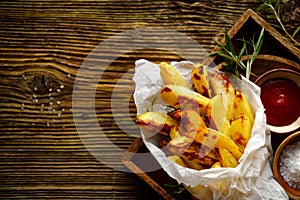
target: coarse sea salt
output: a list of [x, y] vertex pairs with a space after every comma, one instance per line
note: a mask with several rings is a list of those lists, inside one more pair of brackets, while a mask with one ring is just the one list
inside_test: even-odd
[[281, 156], [280, 157], [280, 164], [279, 162], [280, 168], [280, 172], [284, 180], [289, 186], [294, 188], [298, 190], [300, 190], [300, 141], [299, 141], [295, 143], [287, 146], [286, 147], [282, 152]]

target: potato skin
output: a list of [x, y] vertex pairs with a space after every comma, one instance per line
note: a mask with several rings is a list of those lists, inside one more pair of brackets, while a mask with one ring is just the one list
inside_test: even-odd
[[179, 125], [178, 126], [178, 122], [168, 115], [164, 113], [158, 112], [146, 112], [136, 117], [135, 123], [139, 126], [147, 128], [149, 130], [154, 131], [166, 136], [170, 136], [170, 133], [172, 129], [178, 129]]
[[185, 80], [175, 67], [172, 66], [165, 62], [163, 62], [159, 64], [160, 72], [161, 77], [165, 85], [176, 85], [181, 86], [186, 88], [190, 88]]
[[208, 75], [207, 70], [206, 72], [206, 67], [202, 66], [198, 66], [200, 67], [194, 67], [192, 71], [191, 79], [194, 87], [197, 92], [206, 97], [211, 98], [211, 91], [209, 86]]
[[228, 150], [224, 148], [217, 148], [216, 151], [219, 158], [220, 163], [222, 167], [229, 167], [233, 168], [237, 166], [238, 164], [238, 162]]
[[177, 108], [183, 110], [187, 110], [189, 109], [199, 111], [201, 115], [206, 115], [206, 109], [210, 99], [205, 97], [202, 95], [189, 89], [180, 86], [172, 85], [165, 85], [161, 90], [160, 95], [164, 102], [169, 105], [175, 108]]
[[246, 146], [251, 136], [252, 129], [253, 125], [253, 123], [248, 117], [246, 114], [242, 114], [239, 118], [234, 119], [231, 123], [231, 125], [230, 134], [233, 140], [241, 149], [245, 149]]

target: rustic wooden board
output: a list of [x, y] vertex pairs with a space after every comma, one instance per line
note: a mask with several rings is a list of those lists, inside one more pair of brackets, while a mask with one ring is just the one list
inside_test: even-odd
[[[72, 109], [72, 95], [73, 85], [80, 66], [90, 52], [103, 41], [118, 33], [138, 27], [163, 27], [181, 32], [186, 34], [198, 42], [209, 52], [215, 45], [211, 39], [218, 38], [225, 30], [226, 26], [231, 26], [248, 7], [255, 9], [260, 4], [260, 0], [200, 1], [163, 0], [153, 1], [117, 0], [111, 1], [81, 0], [61, 1], [47, 0], [43, 1], [26, 0], [22, 1], [0, 1], [0, 143], [0, 199], [7, 199], [15, 198], [24, 199], [156, 199], [160, 198], [149, 186], [133, 174], [118, 171], [108, 167], [92, 156], [82, 143], [76, 129]], [[131, 78], [135, 60], [143, 58], [158, 62], [163, 61], [180, 60], [179, 56], [171, 52], [149, 49], [145, 45], [145, 49], [132, 52], [123, 55], [110, 65], [97, 84], [96, 101], [95, 105], [99, 122], [103, 127], [105, 134], [119, 147], [125, 150], [133, 143], [134, 137], [121, 129], [112, 115], [110, 96], [117, 82], [124, 73], [129, 72], [123, 82], [124, 92], [118, 94], [120, 98], [119, 118], [124, 124], [128, 124], [131, 134], [138, 134], [138, 130], [130, 125], [136, 112], [132, 99], [121, 100], [123, 96], [131, 95], [134, 88]], [[88, 121], [82, 121], [82, 125], [88, 132], [92, 129]], [[292, 21], [289, 26], [292, 31], [300, 23]], [[123, 110], [122, 104], [127, 106], [126, 102], [129, 102], [129, 113]], [[109, 56], [112, 52], [108, 52], [99, 61], [106, 61], [105, 56]], [[124, 166], [119, 159], [114, 163], [118, 166]], [[111, 157], [115, 156], [112, 148], [108, 147]], [[82, 101], [87, 103], [90, 99], [83, 97]]]

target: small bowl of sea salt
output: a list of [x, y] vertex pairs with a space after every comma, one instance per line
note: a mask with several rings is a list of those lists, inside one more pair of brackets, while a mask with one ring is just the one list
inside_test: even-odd
[[274, 177], [285, 190], [291, 199], [300, 199], [300, 131], [290, 134], [281, 144], [280, 144], [275, 153], [273, 161], [273, 169]]

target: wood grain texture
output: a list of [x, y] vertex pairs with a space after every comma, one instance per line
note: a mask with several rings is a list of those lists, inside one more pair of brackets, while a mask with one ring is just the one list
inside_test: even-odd
[[[160, 199], [158, 195], [134, 174], [118, 171], [105, 165], [93, 156], [85, 147], [78, 133], [74, 121], [72, 106], [73, 87], [75, 80], [81, 79], [81, 91], [80, 102], [84, 105], [89, 104], [91, 97], [84, 95], [91, 87], [95, 87], [95, 104], [96, 116], [106, 136], [114, 145], [104, 143], [99, 144], [95, 142], [95, 148], [99, 146], [105, 150], [107, 157], [111, 156], [113, 166], [123, 166], [117, 152], [114, 151], [115, 145], [121, 149], [126, 150], [138, 134], [138, 129], [132, 125], [136, 112], [132, 96], [134, 85], [132, 81], [134, 63], [137, 59], [144, 58], [156, 62], [178, 60], [182, 59], [176, 53], [155, 49], [149, 49], [146, 43], [141, 45], [142, 49], [125, 53], [105, 68], [96, 69], [103, 74], [96, 83], [89, 81], [89, 73], [76, 78], [82, 64], [93, 49], [102, 42], [119, 33], [139, 27], [162, 27], [183, 33], [199, 43], [207, 52], [214, 48], [213, 39], [219, 39], [226, 27], [230, 27], [248, 8], [256, 9], [260, 3], [260, 0], [200, 1], [163, 0], [153, 1], [124, 0], [126, 1], [86, 0], [59, 1], [49, 0], [40, 1], [32, 0], [22, 0], [18, 1], [0, 1], [0, 8], [0, 150], [0, 199], [26, 199]], [[87, 132], [98, 132], [91, 124], [89, 116], [79, 116], [81, 128]], [[114, 52], [108, 46], [104, 54], [97, 57], [94, 63], [107, 63]], [[160, 37], [162, 33], [159, 32], [151, 36], [155, 40], [165, 42], [166, 48], [170, 41], [165, 41]], [[291, 29], [296, 27], [298, 23], [290, 25]], [[125, 40], [120, 45], [129, 45]], [[113, 109], [110, 103], [115, 103]], [[207, 53], [202, 51], [203, 56]], [[91, 76], [94, 71], [90, 70]]]

